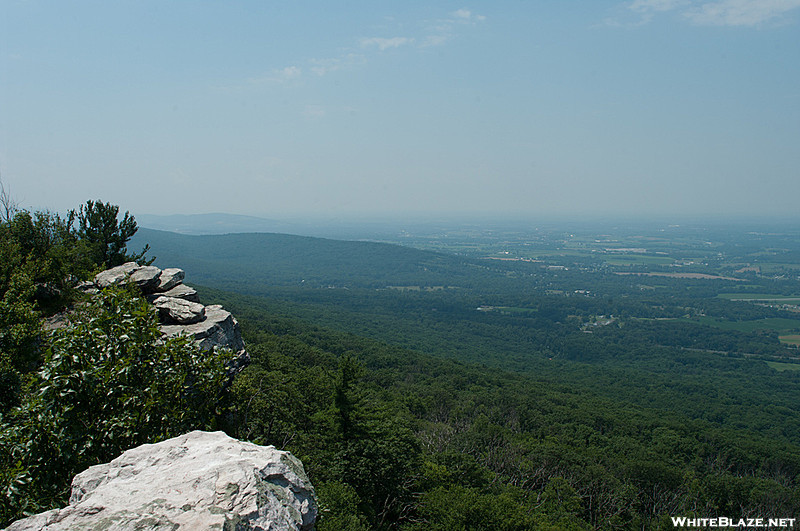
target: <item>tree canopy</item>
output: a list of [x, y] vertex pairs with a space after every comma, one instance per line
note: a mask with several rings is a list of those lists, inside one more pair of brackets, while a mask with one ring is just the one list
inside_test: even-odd
[[69, 226], [77, 219], [77, 236], [87, 247], [95, 263], [113, 267], [129, 261], [140, 261], [148, 250], [147, 246], [139, 254], [129, 255], [126, 248], [127, 243], [138, 229], [135, 219], [127, 210], [119, 220], [119, 207], [110, 203], [88, 200], [85, 204], [80, 206], [77, 212], [73, 210], [69, 213]]

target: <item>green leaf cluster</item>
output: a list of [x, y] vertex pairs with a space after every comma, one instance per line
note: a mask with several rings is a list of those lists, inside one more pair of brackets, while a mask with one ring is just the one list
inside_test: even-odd
[[49, 339], [41, 368], [31, 376], [21, 405], [5, 414], [0, 439], [0, 474], [9, 504], [3, 507], [2, 522], [26, 513], [65, 504], [69, 482], [73, 475], [91, 465], [110, 460], [126, 449], [147, 442], [154, 442], [196, 429], [215, 429], [224, 407], [224, 390], [227, 377], [226, 364], [232, 355], [227, 351], [202, 352], [187, 338], [162, 339], [155, 310], [141, 297], [123, 290], [105, 290], [91, 303], [84, 306], [71, 317], [72, 325], [58, 330]]
[[41, 328], [42, 317], [58, 312], [81, 298], [73, 287], [77, 280], [86, 278], [96, 270], [107, 265], [117, 265], [130, 260], [141, 260], [148, 248], [135, 255], [127, 254], [126, 244], [138, 229], [134, 219], [127, 211], [118, 222], [119, 207], [99, 201], [89, 201], [77, 211], [70, 211], [65, 217], [49, 212], [31, 212], [14, 208], [6, 210], [0, 224], [0, 413], [8, 411], [11, 407], [19, 404], [23, 376], [35, 370], [41, 362], [44, 338]]

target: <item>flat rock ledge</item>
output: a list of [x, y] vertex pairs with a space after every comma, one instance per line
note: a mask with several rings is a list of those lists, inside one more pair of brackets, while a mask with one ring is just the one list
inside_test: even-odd
[[287, 452], [232, 439], [223, 433], [194, 431], [156, 444], [146, 444], [127, 451], [109, 463], [90, 467], [73, 479], [69, 505], [14, 522], [6, 531], [51, 531], [111, 529], [123, 531], [143, 530], [164, 531], [187, 530], [254, 531], [313, 530], [318, 508], [314, 491], [299, 460]]
[[[160, 327], [164, 337], [189, 336], [205, 351], [218, 347], [231, 348], [236, 354], [229, 367], [233, 373], [241, 370], [249, 361], [249, 356], [245, 349], [238, 322], [231, 314], [218, 305], [203, 306], [200, 302], [196, 290], [183, 284], [185, 272], [178, 268], [160, 269], [154, 266], [142, 266], [132, 261], [98, 273], [91, 282], [82, 282], [76, 288], [88, 293], [95, 293], [100, 290], [111, 286], [132, 283], [139, 287], [150, 303], [154, 304], [159, 311]], [[60, 322], [49, 323], [50, 328], [59, 326]]]

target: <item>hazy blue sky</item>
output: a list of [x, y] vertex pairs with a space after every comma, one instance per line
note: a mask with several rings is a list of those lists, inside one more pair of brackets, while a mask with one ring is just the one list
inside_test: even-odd
[[800, 209], [800, 0], [701, 0], [434, 2], [410, 1], [164, 1], [160, 0], [80, 1], [0, 0], [0, 176], [23, 206], [63, 211], [95, 197], [140, 214], [227, 212], [275, 217], [306, 213], [341, 216], [352, 213], [454, 212], [540, 214], [695, 214], [699, 212], [794, 215]]

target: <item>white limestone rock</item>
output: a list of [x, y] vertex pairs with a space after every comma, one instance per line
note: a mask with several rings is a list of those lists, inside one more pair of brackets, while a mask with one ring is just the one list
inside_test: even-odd
[[109, 463], [91, 467], [73, 478], [70, 502], [67, 507], [46, 512], [12, 523], [7, 531], [45, 530], [50, 531], [112, 529], [122, 531], [147, 530], [251, 530], [255, 531], [312, 530], [317, 516], [315, 493], [300, 462], [290, 453], [233, 439], [221, 432], [212, 433], [196, 431], [156, 444], [147, 444], [127, 451]]
[[184, 270], [177, 268], [167, 268], [162, 270], [159, 279], [159, 283], [156, 291], [161, 292], [165, 292], [170, 290], [181, 284], [185, 277], [185, 273]]
[[238, 322], [231, 314], [219, 305], [210, 305], [205, 307], [205, 319], [197, 323], [186, 325], [161, 325], [162, 334], [168, 337], [183, 335], [191, 336], [199, 345], [202, 350], [210, 350], [217, 346], [229, 348], [237, 352], [245, 348], [241, 335]]
[[149, 295], [147, 299], [151, 301], [160, 296], [164, 296], [183, 299], [193, 302], [200, 302], [198, 294], [196, 290], [183, 284], [180, 284], [165, 292]]
[[[197, 291], [181, 283], [186, 273], [178, 268], [168, 268], [163, 270], [152, 266], [140, 266], [132, 261], [123, 265], [99, 273], [91, 285], [102, 289], [113, 285], [134, 282], [140, 287], [148, 302], [155, 305], [159, 311], [160, 328], [164, 337], [183, 335], [189, 336], [204, 351], [211, 351], [216, 347], [229, 348], [236, 354], [228, 365], [231, 378], [249, 363], [250, 359], [241, 336], [238, 322], [231, 314], [218, 305], [205, 307], [200, 303]], [[170, 288], [162, 293], [157, 290]]]
[[135, 262], [128, 262], [124, 264], [101, 272], [96, 275], [94, 279], [94, 282], [97, 287], [101, 289], [107, 288], [113, 285], [118, 285], [127, 282], [133, 272], [141, 267]]
[[95, 283], [91, 281], [81, 281], [75, 284], [75, 288], [79, 291], [89, 294], [96, 294], [98, 291], [97, 287]]
[[158, 286], [161, 273], [161, 269], [154, 266], [141, 266], [132, 272], [129, 279], [136, 284], [144, 293], [150, 293], [156, 290]]
[[164, 322], [170, 322], [180, 324], [192, 324], [202, 321], [205, 317], [205, 307], [201, 304], [181, 299], [164, 296], [160, 296], [153, 301], [153, 305], [158, 309], [160, 318]]

